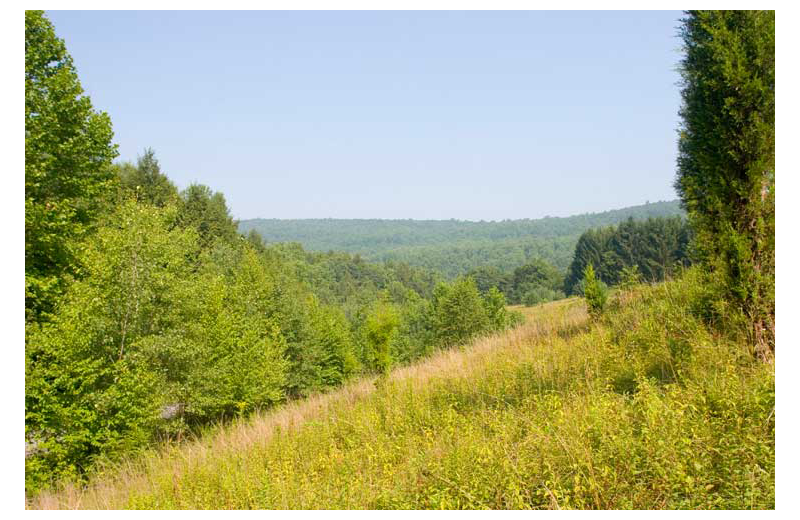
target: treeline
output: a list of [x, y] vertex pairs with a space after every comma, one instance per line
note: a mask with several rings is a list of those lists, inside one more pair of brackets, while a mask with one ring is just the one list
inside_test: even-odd
[[682, 266], [688, 266], [690, 262], [689, 251], [691, 232], [688, 222], [679, 216], [671, 218], [653, 218], [642, 221], [628, 220], [615, 227], [592, 229], [581, 235], [575, 249], [573, 260], [567, 272], [564, 282], [564, 290], [567, 294], [582, 293], [580, 284], [587, 266], [592, 265], [597, 277], [607, 285], [617, 285], [625, 280], [654, 282], [664, 280], [672, 275]]
[[378, 261], [398, 261], [440, 273], [447, 278], [453, 278], [483, 267], [492, 267], [504, 272], [509, 272], [534, 259], [540, 259], [554, 266], [560, 270], [565, 272], [571, 258], [578, 236], [511, 238], [492, 240], [488, 239], [420, 246], [411, 246], [385, 252], [378, 255], [365, 255], [366, 258]]
[[500, 291], [510, 304], [523, 304], [528, 306], [564, 298], [563, 286], [564, 280], [563, 274], [553, 266], [542, 260], [534, 259], [526, 264], [518, 267], [511, 272], [503, 272], [494, 267], [484, 267], [470, 271], [467, 276], [473, 278], [481, 291], [486, 292], [494, 288]]
[[[461, 344], [476, 335], [506, 328], [514, 322], [499, 291], [481, 295], [472, 280], [464, 278], [446, 284], [430, 274], [402, 264], [371, 264], [347, 254], [308, 253], [295, 243], [266, 247], [256, 233], [239, 236], [222, 195], [197, 184], [179, 193], [160, 172], [149, 150], [135, 168], [124, 164], [114, 168], [119, 175], [92, 232], [81, 242], [75, 260], [78, 272], [52, 304], [52, 311], [26, 324], [26, 434], [31, 456], [26, 459], [28, 488], [35, 489], [57, 475], [79, 477], [99, 458], [113, 457], [147, 445], [160, 438], [184, 434], [210, 422], [245, 413], [340, 384], [354, 375], [386, 373], [393, 364], [409, 362], [431, 353], [433, 349]], [[126, 176], [136, 170], [140, 183], [126, 186]]]
[[451, 279], [483, 266], [496, 267], [502, 271], [510, 271], [534, 258], [542, 259], [563, 271], [569, 266], [577, 239], [586, 229], [614, 225], [629, 218], [640, 219], [651, 217], [683, 215], [677, 200], [653, 203], [600, 213], [580, 215], [565, 218], [547, 217], [539, 219], [506, 220], [498, 222], [478, 222], [451, 220], [307, 219], [297, 220], [259, 219], [241, 221], [240, 228], [244, 233], [254, 228], [269, 242], [298, 242], [308, 249], [316, 251], [337, 250], [360, 254], [367, 260], [403, 262], [438, 272]]
[[509, 303], [531, 305], [559, 299], [572, 294], [583, 294], [582, 280], [587, 266], [592, 265], [599, 281], [611, 286], [626, 282], [655, 282], [664, 280], [672, 275], [681, 267], [690, 265], [689, 253], [690, 229], [688, 222], [681, 217], [667, 218], [649, 218], [643, 221], [637, 221], [631, 218], [619, 225], [588, 230], [581, 235], [574, 251], [572, 262], [565, 274], [547, 261], [537, 258], [513, 269], [505, 271], [493, 266], [485, 266], [469, 271], [467, 275], [475, 280], [478, 287], [483, 293], [493, 288], [499, 290]]
[[519, 317], [506, 312], [504, 297], [496, 290], [482, 295], [471, 278], [444, 283], [437, 276], [400, 263], [372, 264], [345, 253], [308, 253], [296, 244], [266, 245], [256, 232], [241, 236], [223, 195], [197, 183], [180, 192], [162, 171], [153, 150], [146, 150], [136, 163], [111, 164], [116, 155], [109, 116], [96, 112], [82, 92], [71, 59], [41, 11], [27, 11], [26, 20], [26, 486], [30, 492], [64, 477], [78, 479], [90, 473], [99, 460], [113, 459], [163, 439], [192, 433], [202, 426], [335, 386], [358, 374], [385, 374], [393, 364], [412, 361], [436, 349], [458, 345], [477, 335], [507, 328]]

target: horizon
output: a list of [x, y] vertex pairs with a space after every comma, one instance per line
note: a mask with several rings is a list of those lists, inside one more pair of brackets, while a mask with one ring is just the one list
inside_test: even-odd
[[238, 222], [246, 222], [260, 220], [291, 221], [316, 220], [338, 220], [389, 221], [435, 222], [448, 222], [453, 221], [475, 223], [500, 223], [510, 221], [543, 220], [550, 219], [565, 219], [588, 215], [595, 215], [609, 212], [626, 210], [632, 208], [662, 203], [681, 202], [678, 198], [668, 200], [646, 201], [643, 203], [620, 207], [611, 208], [598, 211], [592, 211], [559, 216], [555, 215], [546, 215], [541, 217], [529, 218], [512, 218], [489, 220], [485, 219], [479, 220], [450, 218], [434, 219], [396, 218], [372, 218], [368, 217], [362, 218], [313, 217], [309, 218], [285, 218], [257, 217], [245, 219], [234, 219]]
[[679, 98], [677, 11], [523, 12], [135, 12], [46, 11], [74, 60], [83, 87], [96, 109], [109, 113], [120, 152], [117, 161], [133, 161], [147, 146], [154, 149], [164, 172], [182, 189], [196, 181], [224, 194], [234, 218], [430, 220], [494, 221], [562, 217], [636, 205], [646, 200], [674, 200]]

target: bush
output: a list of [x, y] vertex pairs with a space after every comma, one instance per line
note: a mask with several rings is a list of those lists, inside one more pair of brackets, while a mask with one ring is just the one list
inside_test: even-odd
[[604, 284], [596, 278], [592, 264], [588, 264], [584, 270], [584, 294], [588, 307], [589, 312], [594, 318], [599, 316], [604, 312], [608, 297], [608, 291]]
[[434, 329], [438, 345], [445, 347], [449, 347], [461, 344], [480, 333], [490, 329], [491, 323], [486, 311], [486, 306], [472, 278], [467, 277], [456, 280], [451, 284], [440, 284], [435, 288], [433, 296]]
[[396, 335], [400, 321], [398, 313], [394, 305], [385, 301], [377, 301], [363, 324], [363, 335], [365, 339], [364, 357], [368, 367], [378, 374], [385, 375], [389, 372], [392, 362], [390, 345]]
[[524, 296], [522, 302], [527, 306], [531, 306], [556, 300], [562, 299], [566, 297], [563, 291], [553, 289], [539, 286], [528, 291]]

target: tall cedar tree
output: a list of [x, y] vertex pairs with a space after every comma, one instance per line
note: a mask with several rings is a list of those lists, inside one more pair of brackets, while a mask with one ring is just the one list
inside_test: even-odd
[[117, 153], [110, 120], [106, 113], [95, 111], [88, 97], [84, 96], [71, 56], [67, 53], [63, 40], [56, 37], [53, 27], [42, 11], [25, 11], [25, 251], [26, 315], [28, 319], [36, 319], [51, 310], [55, 298], [63, 289], [67, 275], [75, 272], [75, 244], [87, 230], [97, 214], [99, 196], [110, 184], [112, 177], [110, 165]]
[[760, 351], [774, 350], [775, 196], [775, 11], [687, 11], [680, 33], [686, 50], [681, 66], [683, 83], [678, 165], [676, 187], [695, 229], [700, 260], [723, 282], [726, 300], [744, 311], [752, 324], [753, 339]]

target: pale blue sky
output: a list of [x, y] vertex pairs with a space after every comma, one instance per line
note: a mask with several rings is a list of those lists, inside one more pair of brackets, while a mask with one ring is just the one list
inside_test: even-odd
[[122, 159], [133, 160], [147, 146], [154, 148], [165, 172], [182, 188], [194, 180], [224, 193], [236, 218], [390, 218], [491, 220], [569, 215], [673, 198], [679, 100], [678, 73], [680, 12], [49, 12], [49, 17], [74, 58], [82, 84], [97, 108], [110, 113]]

